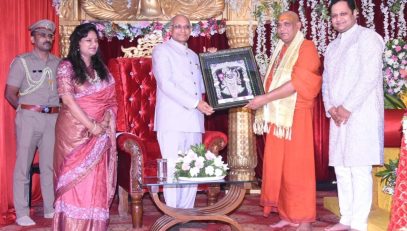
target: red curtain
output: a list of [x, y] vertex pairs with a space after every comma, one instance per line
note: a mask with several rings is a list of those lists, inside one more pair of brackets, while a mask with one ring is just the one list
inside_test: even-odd
[[[49, 19], [53, 21], [58, 25], [58, 18], [50, 0], [2, 0], [0, 3], [0, 20], [3, 26], [0, 32], [0, 91], [2, 95], [5, 88], [9, 66], [15, 56], [18, 54], [30, 51], [32, 48], [28, 27], [34, 22], [41, 19]], [[13, 205], [12, 186], [13, 172], [15, 161], [15, 136], [14, 123], [15, 111], [2, 96], [0, 97], [0, 116], [1, 120], [0, 127], [0, 198], [0, 224], [6, 224], [14, 222], [15, 215], [13, 212]], [[40, 190], [38, 186], [38, 176], [34, 176], [34, 180], [33, 201], [40, 199]], [[59, 56], [59, 43], [54, 44], [52, 52]], [[59, 33], [57, 28], [55, 42], [59, 40]]]

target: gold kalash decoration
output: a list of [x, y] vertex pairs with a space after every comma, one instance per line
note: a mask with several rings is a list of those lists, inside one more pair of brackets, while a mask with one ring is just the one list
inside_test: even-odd
[[[244, 0], [238, 13], [231, 10], [224, 0], [131, 0], [131, 8], [127, 8], [128, 0], [112, 0], [110, 5], [107, 0], [62, 0], [60, 7], [60, 27], [61, 39], [60, 44], [62, 56], [66, 56], [68, 52], [69, 42], [69, 37], [75, 27], [83, 20], [91, 20], [112, 21], [116, 23], [125, 22], [153, 20], [166, 21], [178, 14], [186, 15], [191, 21], [213, 18], [226, 18], [226, 33], [230, 47], [235, 48], [249, 46], [249, 40], [250, 0]], [[255, 174], [254, 169], [257, 164], [256, 145], [255, 138], [252, 127], [253, 119], [253, 113], [251, 110], [242, 108], [229, 109], [229, 125], [228, 164], [231, 170], [229, 174], [231, 179], [247, 180], [254, 179]], [[122, 48], [127, 57], [150, 56], [153, 46], [150, 41], [142, 40], [139, 41], [139, 46], [135, 48]], [[155, 43], [160, 43], [159, 39], [153, 39]], [[255, 25], [251, 28], [255, 29]]]

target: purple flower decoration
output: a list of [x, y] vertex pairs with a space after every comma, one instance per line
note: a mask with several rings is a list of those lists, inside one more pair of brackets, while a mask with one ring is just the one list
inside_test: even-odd
[[407, 61], [406, 62], [407, 56], [407, 44], [405, 40], [399, 39], [392, 39], [394, 40], [389, 40], [386, 44], [385, 54], [388, 54], [383, 56], [383, 64], [384, 86], [385, 92], [392, 95], [396, 95], [401, 92], [406, 91], [406, 85], [407, 83], [405, 78], [401, 78], [400, 72], [402, 69], [406, 69]]
[[396, 46], [395, 49], [396, 52], [402, 51], [400, 50], [402, 49], [401, 46]]
[[[110, 42], [112, 38], [116, 37], [120, 40], [127, 38], [131, 40], [139, 36], [144, 36], [151, 33], [155, 31], [161, 31], [162, 36], [164, 41], [168, 40], [170, 37], [169, 29], [170, 31], [170, 23], [166, 23], [165, 25], [158, 21], [154, 22], [142, 21], [135, 23], [130, 24], [126, 23], [118, 23], [107, 22], [93, 21], [98, 31], [99, 37], [106, 37]], [[193, 37], [202, 36], [209, 36], [217, 33], [221, 34], [225, 32], [225, 26], [226, 28], [225, 20], [217, 20], [213, 18], [203, 22], [193, 23], [192, 28], [191, 34]], [[82, 21], [85, 23], [90, 21]]]

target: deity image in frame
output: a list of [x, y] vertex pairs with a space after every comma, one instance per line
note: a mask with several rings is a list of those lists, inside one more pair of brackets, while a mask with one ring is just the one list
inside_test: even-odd
[[210, 66], [217, 98], [219, 104], [237, 101], [240, 100], [246, 100], [254, 98], [253, 92], [250, 83], [244, 61], [242, 60], [236, 60], [238, 61], [227, 62], [216, 64], [211, 64]]
[[202, 72], [204, 80], [207, 98], [210, 105], [216, 110], [242, 106], [248, 103], [248, 101], [258, 95], [264, 94], [263, 86], [253, 54], [251, 47], [244, 47], [218, 51], [213, 53], [203, 53], [199, 54]]

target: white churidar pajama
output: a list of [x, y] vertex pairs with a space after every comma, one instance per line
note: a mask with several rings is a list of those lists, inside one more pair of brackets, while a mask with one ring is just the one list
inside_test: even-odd
[[341, 217], [340, 219], [340, 223], [351, 227], [358, 230], [367, 230], [367, 219], [371, 208], [372, 200], [372, 176], [371, 174], [372, 166], [357, 166], [351, 167], [335, 166], [335, 170], [337, 181], [338, 197], [340, 198], [339, 203]]
[[[169, 182], [174, 179], [175, 166], [179, 151], [185, 152], [190, 149], [190, 146], [201, 143], [202, 139], [202, 133], [190, 132], [177, 132], [169, 131], [163, 132], [157, 131], [157, 137], [160, 147], [162, 158], [167, 159], [167, 178]], [[168, 206], [179, 208], [193, 208], [195, 200], [197, 188], [197, 185], [185, 185], [176, 187], [172, 186], [164, 186], [164, 195], [165, 201]]]

